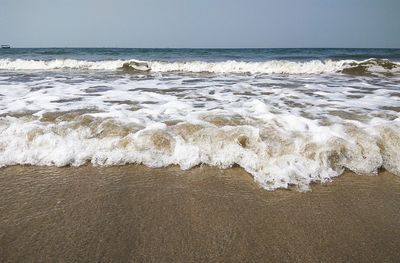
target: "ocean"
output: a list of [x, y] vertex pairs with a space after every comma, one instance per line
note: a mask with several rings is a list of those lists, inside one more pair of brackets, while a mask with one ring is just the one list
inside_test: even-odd
[[157, 49], [61, 48], [17, 49], [0, 49], [0, 167], [15, 165], [60, 166], [80, 166], [91, 163], [96, 166], [140, 164], [155, 168], [176, 165], [185, 170], [203, 164], [225, 169], [237, 165], [249, 173], [259, 185], [267, 190], [295, 186], [302, 190], [308, 190], [312, 182], [326, 182], [348, 170], [363, 175], [376, 175], [381, 168], [400, 177], [400, 49]]

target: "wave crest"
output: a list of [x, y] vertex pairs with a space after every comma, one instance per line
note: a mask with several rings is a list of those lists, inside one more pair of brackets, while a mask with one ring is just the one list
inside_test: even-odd
[[149, 63], [144, 62], [132, 61], [128, 61], [130, 62], [125, 62], [120, 69], [128, 73], [142, 72], [146, 72], [151, 70], [151, 69], [148, 64]]
[[234, 73], [239, 74], [243, 73], [258, 74], [310, 74], [339, 73], [361, 75], [376, 73], [400, 73], [400, 63], [384, 59], [370, 59], [361, 61], [349, 60], [341, 60], [337, 61], [329, 60], [314, 60], [302, 62], [289, 61], [285, 60], [276, 60], [260, 62], [229, 61], [215, 62], [194, 61], [182, 62], [147, 61], [131, 60], [125, 60], [89, 61], [69, 59], [44, 61], [40, 60], [26, 60], [18, 59], [14, 60], [8, 59], [0, 59], [0, 70], [45, 70], [64, 69], [87, 70], [122, 70], [128, 72], [185, 72], [200, 73], [204, 72], [221, 74], [230, 73]]
[[386, 59], [370, 59], [365, 61], [357, 62], [353, 62], [347, 63], [347, 67], [343, 68], [341, 72], [346, 74], [355, 75], [366, 75], [370, 74], [374, 72], [389, 73], [391, 73], [400, 67], [400, 64], [391, 61]]

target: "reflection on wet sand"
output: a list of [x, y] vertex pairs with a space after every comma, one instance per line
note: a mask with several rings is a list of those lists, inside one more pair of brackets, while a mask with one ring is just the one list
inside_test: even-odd
[[400, 256], [400, 227], [400, 178], [385, 172], [377, 176], [362, 176], [346, 173], [327, 185], [313, 184], [311, 192], [305, 193], [288, 190], [266, 191], [260, 188], [249, 175], [239, 168], [223, 170], [204, 166], [182, 172], [178, 167], [155, 169], [138, 166], [93, 167], [89, 166], [60, 168], [52, 167], [20, 166], [7, 167], [0, 170], [0, 262], [210, 262], [396, 262]]

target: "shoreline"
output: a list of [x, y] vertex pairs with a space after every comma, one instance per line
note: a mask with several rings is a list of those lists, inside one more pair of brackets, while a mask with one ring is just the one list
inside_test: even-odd
[[99, 167], [89, 165], [80, 167], [63, 167], [13, 166], [0, 169], [0, 262], [30, 261], [53, 262], [107, 262], [111, 261], [150, 262], [252, 262], [256, 261], [279, 262], [394, 262], [400, 258], [400, 227], [400, 178], [385, 171], [376, 176], [360, 176], [348, 171], [326, 184], [313, 183], [311, 192], [303, 193], [292, 190], [278, 190], [269, 192], [259, 187], [250, 175], [238, 167], [222, 170], [213, 167], [203, 166], [186, 171], [173, 167], [154, 169], [138, 165]]

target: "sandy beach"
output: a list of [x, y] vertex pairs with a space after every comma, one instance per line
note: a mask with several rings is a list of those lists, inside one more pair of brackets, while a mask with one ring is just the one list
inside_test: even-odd
[[377, 176], [360, 176], [350, 173], [345, 174], [326, 185], [314, 184], [311, 192], [303, 193], [293, 190], [265, 191], [256, 184], [251, 176], [239, 168], [221, 170], [205, 166], [182, 172], [178, 167], [159, 169], [150, 169], [143, 166], [130, 165], [105, 168], [91, 166], [59, 168], [51, 167], [16, 166], [0, 169], [0, 262], [7, 262], [396, 262], [400, 257], [400, 178], [385, 172]]

